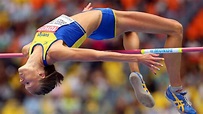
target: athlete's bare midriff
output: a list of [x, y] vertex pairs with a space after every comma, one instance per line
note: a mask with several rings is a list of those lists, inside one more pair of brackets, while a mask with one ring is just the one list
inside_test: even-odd
[[73, 16], [70, 17], [73, 19], [81, 25], [86, 32], [88, 37], [93, 31], [95, 31], [97, 29], [100, 24], [102, 17], [102, 12], [98, 10], [93, 10], [89, 11], [77, 14]]
[[[98, 10], [93, 10], [89, 11], [77, 14], [71, 17], [72, 18], [82, 26], [87, 33], [87, 36], [89, 36], [92, 32], [96, 30], [100, 24], [100, 23], [102, 19], [102, 12]], [[116, 36], [119, 36], [125, 32], [127, 32], [129, 30], [127, 26], [125, 25], [126, 21], [122, 21], [126, 19], [124, 18], [130, 14], [122, 11], [113, 10], [114, 9], [112, 9], [114, 13], [115, 13], [116, 21], [115, 19], [116, 23]]]

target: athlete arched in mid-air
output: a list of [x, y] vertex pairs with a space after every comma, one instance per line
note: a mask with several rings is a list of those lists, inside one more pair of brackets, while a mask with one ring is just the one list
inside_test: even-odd
[[[59, 61], [109, 61], [128, 62], [132, 73], [130, 75], [130, 81], [135, 91], [135, 94], [139, 102], [148, 107], [154, 107], [154, 101], [145, 84], [141, 74], [140, 75], [137, 63], [138, 62], [145, 64], [155, 73], [159, 66], [163, 66], [158, 62], [164, 59], [155, 54], [123, 54], [114, 52], [102, 51], [91, 49], [78, 48], [83, 42], [87, 38], [98, 40], [102, 40], [114, 38], [124, 34], [123, 43], [125, 49], [134, 49], [138, 48], [139, 42], [138, 37], [135, 32], [139, 32], [159, 34], [166, 34], [167, 38], [165, 44], [165, 48], [174, 47], [181, 47], [182, 45], [183, 29], [181, 24], [175, 20], [169, 19], [146, 13], [134, 11], [121, 11], [108, 8], [99, 8], [91, 9], [90, 3], [85, 9], [85, 11], [69, 17], [65, 15], [60, 16], [48, 23], [38, 29], [32, 42], [22, 48], [25, 55], [29, 55], [27, 62], [23, 66], [19, 68], [20, 82], [24, 84], [26, 89], [32, 94], [43, 95], [48, 93], [58, 84], [63, 80], [63, 76], [58, 72], [55, 69], [53, 64]], [[167, 89], [166, 96], [177, 108], [179, 112], [190, 114], [196, 113], [192, 106], [188, 103], [185, 97], [186, 93], [182, 91], [182, 85], [180, 77], [180, 72], [181, 54], [163, 54], [170, 81], [170, 85]]]

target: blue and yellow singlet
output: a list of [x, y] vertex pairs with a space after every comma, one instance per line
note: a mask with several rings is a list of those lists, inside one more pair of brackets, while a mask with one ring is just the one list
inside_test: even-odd
[[98, 8], [93, 10], [100, 10], [102, 13], [102, 19], [100, 24], [98, 28], [89, 36], [87, 36], [85, 31], [82, 27], [81, 25], [71, 18], [65, 15], [62, 15], [58, 17], [50, 22], [39, 28], [36, 33], [34, 39], [31, 44], [29, 52], [29, 55], [32, 54], [33, 50], [36, 45], [41, 45], [43, 49], [43, 55], [42, 57], [44, 65], [47, 66], [46, 58], [47, 52], [53, 43], [58, 40], [63, 40], [65, 44], [69, 47], [73, 47], [76, 48], [80, 46], [85, 40], [88, 37], [92, 39], [99, 40], [114, 38], [116, 33], [116, 25], [115, 21], [116, 19], [113, 10], [109, 8]]

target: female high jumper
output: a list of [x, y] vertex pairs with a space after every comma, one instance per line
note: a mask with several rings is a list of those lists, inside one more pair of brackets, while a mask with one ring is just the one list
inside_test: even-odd
[[164, 47], [169, 48], [182, 47], [183, 29], [181, 24], [175, 20], [169, 19], [146, 13], [134, 11], [121, 11], [108, 8], [98, 8], [92, 9], [91, 4], [89, 4], [82, 13], [79, 13], [70, 17], [63, 14], [38, 29], [37, 30], [32, 42], [24, 46], [22, 50], [24, 55], [29, 55], [26, 63], [18, 69], [20, 77], [20, 81], [30, 93], [38, 95], [44, 95], [48, 93], [63, 81], [63, 76], [55, 70], [54, 63], [61, 61], [79, 61], [83, 62], [100, 61], [106, 61], [129, 62], [131, 73], [129, 77], [130, 82], [134, 89], [138, 101], [147, 107], [154, 107], [154, 100], [147, 88], [141, 74], [139, 73], [138, 62], [145, 64], [154, 73], [156, 73], [160, 66], [164, 66], [158, 62], [164, 60], [166, 65], [170, 81], [170, 84], [166, 91], [166, 98], [177, 108], [180, 113], [195, 114], [196, 112], [185, 97], [186, 92], [183, 91], [180, 75], [181, 54], [164, 54], [162, 59], [158, 54], [125, 54], [107, 51], [101, 51], [90, 49], [78, 48], [83, 42], [87, 38], [98, 40], [102, 40], [109, 39], [124, 35], [123, 42], [124, 47], [126, 50], [131, 49], [137, 49], [139, 46], [139, 40], [137, 34], [134, 32], [139, 32], [159, 34], [166, 34], [167, 38]]

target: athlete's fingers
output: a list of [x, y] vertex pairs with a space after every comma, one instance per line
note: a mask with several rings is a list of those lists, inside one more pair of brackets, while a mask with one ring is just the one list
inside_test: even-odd
[[160, 71], [160, 68], [156, 67], [158, 66], [152, 65], [150, 67], [156, 70]]
[[159, 57], [159, 54], [151, 54], [151, 56], [155, 59], [153, 60], [159, 61], [163, 61], [165, 59], [163, 57]]
[[148, 61], [146, 64], [148, 67], [153, 73], [154, 74], [156, 75], [157, 74], [156, 71], [160, 71], [160, 70], [159, 66], [163, 66], [163, 65], [157, 62], [152, 61]]
[[84, 8], [91, 10], [92, 9], [91, 4], [92, 3], [88, 3], [88, 5]]
[[90, 7], [91, 5], [91, 3], [87, 3], [89, 4], [85, 7]]
[[162, 57], [153, 57], [153, 60], [158, 61], [164, 61], [164, 58]]
[[159, 63], [156, 63], [157, 66], [159, 66], [163, 67], [163, 64]]
[[163, 67], [163, 63], [162, 65], [161, 63], [152, 61], [151, 63], [155, 66], [159, 66]]
[[159, 54], [150, 54], [153, 56], [159, 56]]
[[164, 61], [164, 58], [160, 57], [156, 57], [155, 60], [158, 61]]
[[154, 67], [154, 65], [149, 65], [149, 69], [153, 72], [152, 73], [156, 75], [156, 71]]
[[89, 4], [83, 9], [83, 13], [84, 11], [88, 11], [92, 9], [94, 7], [91, 7], [91, 3], [87, 3]]

